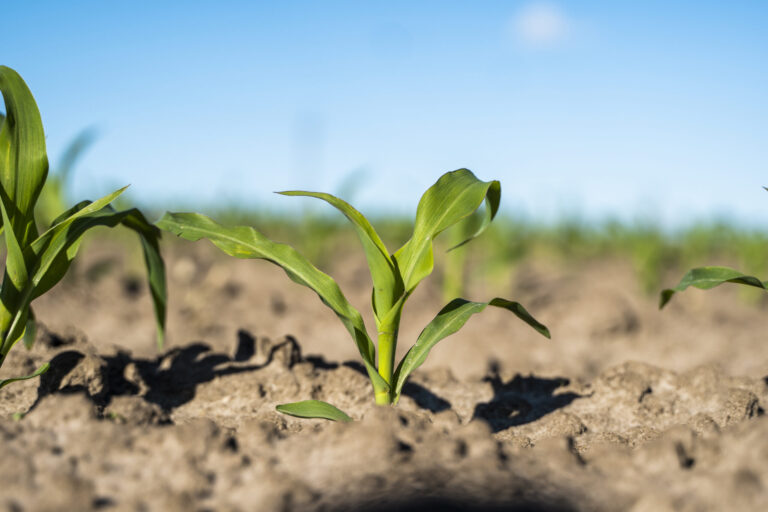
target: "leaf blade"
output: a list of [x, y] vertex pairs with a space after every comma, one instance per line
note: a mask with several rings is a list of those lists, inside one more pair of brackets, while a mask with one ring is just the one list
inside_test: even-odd
[[409, 375], [425, 361], [431, 349], [440, 341], [461, 329], [471, 316], [482, 311], [489, 305], [510, 311], [545, 337], [550, 338], [550, 333], [547, 327], [537, 321], [520, 303], [501, 298], [495, 298], [487, 302], [474, 302], [459, 298], [449, 302], [421, 332], [416, 342], [409, 350], [401, 361], [396, 370], [394, 379], [395, 383], [394, 392], [395, 400], [397, 400]]
[[27, 85], [17, 72], [5, 66], [0, 66], [0, 90], [4, 99], [6, 110], [6, 117], [0, 128], [0, 197], [5, 201], [8, 214], [20, 245], [25, 246], [27, 242], [36, 236], [36, 229], [34, 219], [34, 206], [48, 173], [48, 161], [46, 151], [45, 137], [41, 117], [35, 100]]
[[660, 295], [659, 309], [662, 309], [671, 299], [675, 293], [681, 292], [691, 286], [705, 290], [710, 289], [725, 283], [732, 283], [750, 286], [768, 290], [768, 281], [765, 282], [756, 277], [747, 275], [729, 267], [717, 266], [709, 266], [707, 267], [699, 267], [689, 270], [683, 277], [676, 287], [663, 290]]
[[404, 290], [402, 280], [393, 260], [381, 238], [365, 216], [345, 201], [330, 194], [317, 192], [301, 191], [284, 191], [277, 194], [289, 196], [299, 196], [316, 198], [326, 202], [341, 212], [353, 225], [363, 246], [374, 286], [373, 301], [374, 312], [378, 322], [380, 315], [386, 314], [395, 303]]
[[225, 253], [235, 257], [247, 259], [263, 259], [281, 267], [291, 280], [313, 290], [327, 306], [331, 308], [342, 322], [354, 340], [375, 390], [388, 390], [389, 386], [377, 372], [373, 360], [375, 353], [373, 343], [368, 335], [361, 315], [347, 300], [334, 280], [329, 276], [322, 272], [291, 246], [274, 242], [250, 226], [225, 227], [204, 215], [193, 213], [167, 213], [158, 221], [157, 226], [187, 240], [196, 241], [204, 238], [210, 241]]
[[29, 375], [0, 380], [0, 389], [11, 383], [19, 381], [31, 379], [39, 376], [47, 372], [51, 365], [47, 362], [42, 365], [33, 373]]
[[351, 422], [352, 420], [347, 414], [329, 403], [317, 400], [306, 400], [297, 402], [282, 404], [276, 406], [276, 410], [284, 414], [302, 418], [316, 418], [344, 422]]
[[500, 183], [495, 180], [487, 182], [480, 181], [469, 169], [460, 169], [444, 174], [423, 195], [418, 205], [413, 234], [410, 240], [395, 253], [394, 257], [401, 272], [406, 292], [411, 292], [421, 280], [432, 272], [434, 263], [432, 240], [440, 233], [470, 215], [485, 202], [487, 207], [483, 220], [476, 232], [454, 247], [465, 244], [483, 232], [494, 218], [499, 208], [501, 192]]
[[[29, 296], [30, 302], [49, 290], [62, 279], [76, 254], [82, 236], [91, 229], [99, 226], [112, 227], [122, 225], [136, 232], [140, 238], [144, 253], [150, 291], [154, 307], [158, 344], [161, 348], [164, 338], [166, 313], [167, 293], [164, 264], [159, 248], [160, 230], [148, 222], [139, 209], [116, 211], [107, 205], [97, 209], [98, 201], [87, 205], [50, 229], [33, 242], [32, 248], [37, 259], [36, 270], [30, 282], [31, 290]], [[119, 193], [122, 189], [109, 196]]]
[[0, 197], [0, 213], [6, 228], [4, 232], [7, 253], [6, 258], [6, 267], [0, 295], [0, 356], [5, 356], [22, 335], [21, 326], [25, 324], [27, 308], [18, 305], [24, 301], [24, 291], [29, 281], [28, 271], [22, 249], [13, 229], [8, 228], [11, 224], [4, 200]]

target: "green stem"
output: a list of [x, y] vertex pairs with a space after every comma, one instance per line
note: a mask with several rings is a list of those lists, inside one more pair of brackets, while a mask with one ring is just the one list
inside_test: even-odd
[[[382, 326], [383, 330], [378, 333], [378, 371], [381, 376], [388, 384], [393, 385], [393, 377], [397, 339], [397, 328], [393, 325], [388, 326]], [[392, 403], [392, 397], [391, 392], [381, 392], [376, 394], [375, 398], [378, 405], [387, 405]]]

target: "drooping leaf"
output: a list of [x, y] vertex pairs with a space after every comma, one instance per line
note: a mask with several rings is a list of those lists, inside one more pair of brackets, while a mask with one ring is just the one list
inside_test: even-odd
[[282, 413], [302, 418], [315, 418], [326, 419], [335, 421], [348, 422], [353, 421], [347, 414], [330, 404], [322, 401], [314, 400], [308, 400], [297, 402], [277, 405], [276, 410]]
[[7, 385], [18, 381], [31, 379], [39, 376], [49, 370], [50, 364], [46, 362], [37, 369], [33, 374], [25, 376], [6, 379], [0, 381], [0, 390]]
[[459, 330], [471, 316], [482, 311], [489, 305], [505, 309], [511, 312], [545, 337], [550, 338], [550, 333], [546, 326], [540, 323], [519, 303], [500, 298], [495, 298], [488, 302], [474, 302], [460, 299], [455, 299], [445, 306], [420, 334], [416, 342], [409, 350], [396, 369], [394, 379], [395, 384], [394, 391], [395, 401], [398, 398], [409, 375], [425, 361], [432, 347], [443, 339]]
[[154, 304], [158, 341], [158, 345], [162, 346], [164, 336], [166, 309], [166, 285], [164, 264], [159, 249], [160, 231], [148, 221], [138, 209], [132, 209], [116, 212], [108, 205], [94, 211], [95, 205], [99, 202], [93, 202], [57, 224], [34, 241], [31, 248], [37, 256], [38, 265], [31, 281], [32, 291], [30, 297], [30, 301], [49, 290], [63, 278], [70, 263], [76, 253], [82, 236], [90, 229], [100, 226], [112, 227], [122, 225], [134, 231], [139, 235], [144, 253], [150, 291]]
[[293, 281], [311, 289], [336, 313], [353, 338], [365, 365], [375, 391], [388, 390], [389, 386], [378, 374], [373, 362], [375, 351], [373, 343], [368, 335], [361, 315], [347, 300], [334, 280], [319, 270], [291, 246], [274, 242], [251, 227], [246, 226], [234, 227], [222, 226], [204, 215], [192, 213], [166, 213], [156, 226], [191, 241], [195, 241], [206, 238], [224, 252], [234, 257], [250, 259], [263, 259], [280, 266]]
[[431, 273], [434, 265], [433, 240], [441, 232], [465, 218], [469, 216], [485, 202], [487, 206], [483, 220], [475, 233], [457, 245], [462, 245], [475, 237], [485, 230], [497, 213], [500, 201], [501, 187], [498, 181], [485, 182], [478, 180], [472, 172], [464, 168], [445, 174], [431, 187], [424, 193], [418, 205], [413, 235], [409, 241], [394, 254], [402, 276], [406, 292], [411, 292], [421, 280]]
[[374, 286], [373, 297], [373, 304], [374, 312], [378, 322], [380, 315], [386, 314], [402, 294], [403, 290], [403, 283], [395, 264], [382, 240], [368, 220], [356, 209], [344, 201], [330, 194], [314, 192], [298, 191], [287, 191], [278, 193], [287, 196], [302, 196], [318, 198], [325, 201], [343, 213], [353, 225], [363, 246]]
[[661, 309], [669, 302], [675, 293], [683, 291], [690, 286], [705, 290], [710, 289], [725, 283], [733, 283], [746, 285], [768, 290], [768, 281], [763, 281], [753, 276], [746, 275], [732, 268], [717, 266], [695, 268], [690, 270], [684, 276], [676, 287], [671, 289], [666, 289], [661, 292], [659, 307]]
[[0, 90], [5, 101], [6, 117], [0, 128], [0, 198], [5, 204], [8, 216], [12, 221], [18, 242], [23, 247], [30, 240], [37, 236], [34, 220], [34, 206], [47, 176], [48, 168], [45, 139], [41, 117], [32, 93], [17, 72], [5, 66], [0, 66]]

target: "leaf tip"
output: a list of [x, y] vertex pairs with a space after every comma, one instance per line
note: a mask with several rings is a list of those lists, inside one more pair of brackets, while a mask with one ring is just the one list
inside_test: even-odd
[[659, 310], [663, 309], [667, 303], [671, 300], [672, 297], [676, 290], [670, 289], [664, 289], [660, 295], [659, 306]]

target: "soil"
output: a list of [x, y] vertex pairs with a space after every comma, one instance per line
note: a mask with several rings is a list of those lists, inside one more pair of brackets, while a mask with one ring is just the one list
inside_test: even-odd
[[[471, 284], [467, 298], [485, 299], [498, 295], [520, 301], [553, 331], [549, 342], [507, 312], [489, 310], [472, 318], [462, 331], [440, 343], [410, 381], [397, 408], [377, 407], [354, 346], [338, 320], [311, 292], [289, 281], [280, 269], [265, 262], [224, 258], [207, 244], [168, 244], [169, 318], [166, 348], [156, 351], [151, 308], [140, 265], [114, 242], [92, 245], [62, 284], [34, 304], [40, 322], [37, 342], [31, 352], [16, 346], [2, 370], [2, 377], [29, 373], [46, 360], [52, 369], [42, 377], [0, 389], [0, 510], [324, 511], [395, 510], [630, 510], [636, 512], [676, 510], [768, 510], [768, 351], [765, 338], [768, 304], [745, 302], [736, 286], [682, 293], [661, 313], [654, 298], [642, 295], [628, 263], [604, 259], [566, 268], [543, 261], [521, 264], [509, 275]], [[401, 355], [442, 305], [436, 279], [431, 279], [411, 298], [400, 333]], [[330, 269], [353, 304], [366, 313], [371, 289], [364, 260], [346, 257]], [[356, 419], [350, 424], [298, 419], [276, 413], [275, 404], [311, 398], [329, 401]]]

